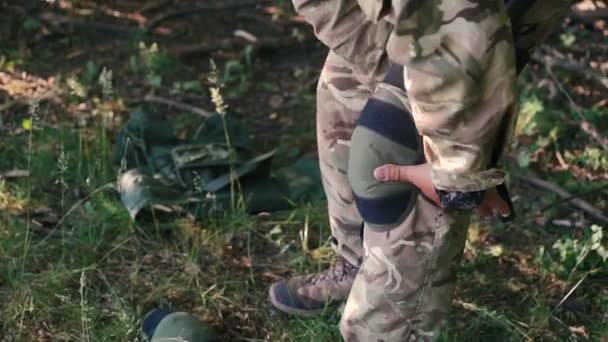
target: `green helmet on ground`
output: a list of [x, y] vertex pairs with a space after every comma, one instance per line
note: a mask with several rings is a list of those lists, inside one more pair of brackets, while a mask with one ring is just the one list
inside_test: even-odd
[[173, 312], [163, 309], [156, 309], [149, 313], [144, 320], [144, 331], [151, 342], [209, 342], [219, 342], [220, 340], [214, 332], [209, 327], [194, 316], [184, 312]]

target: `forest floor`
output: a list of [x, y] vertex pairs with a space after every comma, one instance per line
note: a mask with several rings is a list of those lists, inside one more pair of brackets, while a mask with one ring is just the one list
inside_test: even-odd
[[[291, 210], [249, 216], [240, 208], [201, 221], [182, 216], [168, 222], [133, 221], [113, 190], [117, 172], [111, 165], [112, 146], [132, 110], [153, 96], [213, 111], [207, 83], [211, 57], [221, 70], [224, 97], [232, 115], [247, 125], [260, 152], [279, 147], [274, 166], [287, 165], [304, 156], [315, 157], [315, 84], [327, 50], [315, 40], [310, 28], [294, 15], [288, 0], [260, 6], [251, 1], [222, 2], [221, 8], [202, 10], [202, 1], [87, 1], [24, 1], [16, 5], [0, 0], [0, 287], [0, 341], [139, 341], [142, 315], [162, 301], [207, 321], [227, 341], [339, 341], [339, 311], [309, 319], [290, 318], [268, 309], [267, 286], [283, 277], [324, 269], [332, 259], [326, 210], [323, 202], [297, 203]], [[476, 221], [471, 225], [453, 307], [443, 341], [608, 341], [608, 238], [601, 236], [608, 228], [608, 33], [605, 13], [572, 12], [550, 36], [520, 80], [520, 120], [508, 164], [511, 191], [519, 219], [510, 225]], [[181, 135], [189, 134], [189, 126], [179, 122], [197, 116], [194, 112], [156, 103], [160, 109], [172, 114]]]

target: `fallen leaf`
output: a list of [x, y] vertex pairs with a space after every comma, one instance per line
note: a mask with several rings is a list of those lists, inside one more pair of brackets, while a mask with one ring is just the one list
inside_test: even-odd
[[276, 109], [282, 106], [284, 102], [284, 98], [279, 95], [272, 95], [269, 100], [269, 104], [272, 108]]
[[22, 128], [27, 131], [31, 131], [33, 126], [32, 121], [32, 120], [28, 118], [29, 119], [24, 119], [22, 122]]
[[495, 257], [499, 257], [500, 256], [504, 253], [504, 249], [502, 245], [499, 244], [488, 247], [486, 250], [486, 253], [484, 254], [490, 255]]

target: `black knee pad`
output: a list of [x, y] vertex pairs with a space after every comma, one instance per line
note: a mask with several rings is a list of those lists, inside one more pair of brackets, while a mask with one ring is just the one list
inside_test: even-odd
[[358, 124], [352, 136], [349, 157], [348, 176], [354, 195], [356, 205], [367, 226], [375, 230], [388, 230], [399, 224], [406, 218], [414, 203], [418, 190], [411, 183], [397, 182], [382, 182], [375, 179], [373, 175], [374, 169], [385, 164], [412, 165], [424, 163], [424, 156], [422, 150], [422, 142], [411, 115], [403, 106], [398, 105], [396, 101], [387, 101], [373, 96], [367, 103], [362, 112]]

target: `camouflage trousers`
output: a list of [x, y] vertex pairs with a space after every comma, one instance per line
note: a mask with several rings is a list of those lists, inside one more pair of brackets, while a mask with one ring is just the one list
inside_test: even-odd
[[333, 246], [337, 253], [353, 264], [361, 266], [347, 302], [340, 325], [341, 333], [346, 341], [400, 341], [435, 340], [450, 307], [456, 276], [465, 242], [468, 224], [468, 215], [461, 213], [456, 213], [440, 208], [421, 195], [416, 195], [413, 206], [406, 218], [397, 226], [385, 231], [364, 227], [363, 221], [354, 202], [353, 192], [347, 176], [349, 153], [352, 135], [363, 107], [372, 94], [374, 82], [360, 82], [352, 65], [331, 51], [322, 71], [317, 91], [317, 134], [321, 169], [328, 205]]

